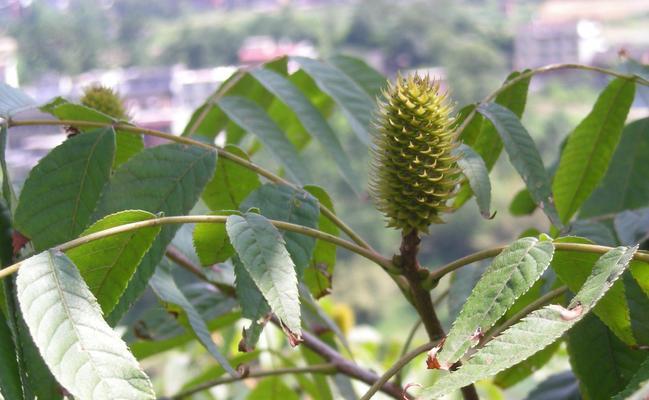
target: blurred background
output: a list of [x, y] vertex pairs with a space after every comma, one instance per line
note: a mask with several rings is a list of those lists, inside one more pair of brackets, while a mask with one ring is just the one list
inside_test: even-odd
[[[179, 1], [103, 0], [0, 0], [0, 80], [23, 89], [41, 104], [59, 95], [75, 101], [85, 87], [98, 82], [113, 87], [123, 96], [136, 124], [179, 134], [192, 113], [238, 66], [259, 64], [284, 55], [327, 57], [342, 53], [359, 57], [390, 78], [399, 71], [418, 70], [429, 72], [444, 83], [457, 107], [479, 100], [499, 86], [510, 71], [556, 63], [579, 63], [615, 68], [626, 56], [649, 64], [649, 0], [190, 0]], [[434, 226], [422, 245], [422, 263], [431, 268], [484, 247], [509, 242], [528, 227], [548, 228], [540, 213], [518, 219], [508, 212], [509, 201], [523, 185], [503, 156], [492, 173], [495, 219], [483, 220], [474, 204], [448, 217], [446, 225]], [[402, 341], [416, 318], [389, 279], [375, 267], [341, 251], [329, 303], [353, 309], [352, 335], [379, 342], [388, 353], [392, 341]], [[589, 111], [607, 78], [589, 73], [564, 72], [534, 77], [523, 122], [539, 146], [547, 168], [557, 159], [559, 143]], [[383, 219], [374, 209], [362, 187], [360, 198], [345, 185], [312, 145], [306, 151], [316, 183], [325, 187], [334, 198], [336, 211], [385, 255], [396, 252], [400, 234], [383, 229]], [[49, 128], [21, 128], [11, 135], [7, 158], [18, 185], [37, 160], [66, 136]], [[356, 154], [355, 167], [366, 176], [368, 160], [366, 148], [356, 139], [340, 114], [333, 114], [331, 121], [351, 154]], [[629, 119], [647, 116], [649, 98], [645, 90], [638, 95]], [[457, 311], [447, 304], [441, 308], [443, 319]]]

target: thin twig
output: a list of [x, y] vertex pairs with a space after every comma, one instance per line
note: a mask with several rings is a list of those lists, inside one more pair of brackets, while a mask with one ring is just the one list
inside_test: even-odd
[[[180, 216], [164, 217], [158, 218], [126, 224], [93, 233], [64, 243], [53, 248], [54, 250], [65, 251], [93, 241], [118, 234], [148, 227], [158, 226], [170, 224], [199, 223], [225, 223], [228, 217], [226, 216], [204, 215], [193, 215], [189, 216]], [[355, 253], [363, 256], [387, 269], [393, 269], [391, 260], [383, 257], [379, 254], [333, 235], [311, 228], [282, 221], [272, 220], [268, 220], [277, 228], [298, 233], [309, 236], [335, 244]], [[21, 264], [20, 262], [1, 270], [0, 271], [0, 279], [12, 274], [18, 270]]]
[[337, 372], [336, 366], [330, 362], [325, 364], [313, 365], [302, 367], [280, 368], [269, 370], [265, 370], [251, 371], [239, 377], [226, 377], [208, 381], [189, 389], [183, 391], [169, 397], [164, 397], [159, 400], [180, 400], [202, 391], [210, 389], [217, 386], [251, 378], [259, 378], [273, 376], [293, 374], [305, 374], [309, 373], [332, 374]]

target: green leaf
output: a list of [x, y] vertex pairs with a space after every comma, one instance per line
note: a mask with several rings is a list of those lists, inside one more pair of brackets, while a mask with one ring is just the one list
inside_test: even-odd
[[605, 223], [589, 220], [577, 220], [572, 223], [568, 233], [572, 236], [577, 236], [586, 238], [599, 245], [614, 246], [618, 244], [629, 245], [635, 244], [635, 242], [631, 243], [618, 243], [611, 229]]
[[618, 145], [612, 157], [604, 178], [583, 205], [579, 214], [581, 218], [588, 218], [601, 215], [616, 213], [627, 210], [649, 206], [649, 171], [646, 167], [649, 163], [649, 117], [629, 123], [624, 129]]
[[[502, 152], [503, 144], [494, 126], [487, 121], [481, 115], [475, 114], [471, 122], [466, 126], [461, 135], [462, 141], [469, 146], [482, 157], [488, 170], [492, 169]], [[512, 111], [518, 118], [522, 117], [526, 104], [528, 90], [531, 76], [521, 80], [502, 92], [496, 97], [495, 102]], [[459, 207], [467, 201], [472, 195], [471, 187], [467, 184], [463, 184], [461, 189], [454, 201], [454, 207]], [[464, 108], [459, 114], [458, 122], [461, 123], [475, 107], [471, 105]], [[505, 83], [519, 76], [520, 72], [515, 71], [508, 76]]]
[[[181, 389], [183, 390], [195, 387], [205, 382], [217, 379], [227, 372], [220, 365], [214, 364], [216, 365], [211, 365], [205, 370], [196, 376], [195, 376], [186, 382], [184, 382]], [[233, 357], [229, 360], [231, 365], [239, 365], [248, 364], [254, 361], [259, 357], [260, 353], [259, 351], [239, 354]]]
[[17, 200], [11, 181], [11, 179], [7, 165], [6, 160], [7, 134], [8, 129], [6, 123], [0, 126], [0, 178], [2, 182], [2, 197], [9, 209], [13, 212], [15, 212], [15, 208], [17, 204]]
[[645, 400], [649, 394], [649, 357], [640, 367], [627, 386], [624, 390], [616, 395], [612, 400]]
[[[313, 255], [308, 267], [304, 270], [304, 276], [303, 280], [315, 298], [319, 298], [330, 293], [337, 255], [337, 246], [327, 241], [317, 239], [315, 245]], [[333, 202], [325, 190], [317, 186], [306, 186], [303, 188], [316, 198], [319, 203], [335, 213]], [[339, 236], [339, 228], [328, 218], [321, 213], [319, 216], [317, 229], [321, 231], [335, 236]]]
[[[649, 345], [649, 298], [642, 288], [630, 272], [623, 276], [624, 290], [628, 306], [631, 326], [632, 331], [637, 343], [644, 346]], [[648, 267], [645, 263], [644, 268]]]
[[505, 370], [498, 373], [494, 378], [494, 384], [504, 389], [509, 388], [528, 378], [534, 373], [542, 368], [544, 365], [548, 363], [560, 347], [560, 341], [557, 341], [529, 358]]
[[0, 368], [0, 397], [7, 399], [14, 399], [18, 400], [23, 399], [23, 394], [22, 387], [17, 359], [17, 353], [15, 347], [14, 340], [4, 315], [0, 310], [0, 358], [2, 361], [2, 368]]
[[580, 381], [584, 393], [584, 397], [592, 400], [609, 399], [624, 388], [640, 365], [647, 357], [646, 352], [632, 349], [620, 340], [593, 314], [589, 314], [568, 333], [568, 351], [573, 371]]
[[353, 80], [372, 98], [376, 98], [381, 94], [381, 90], [387, 86], [387, 78], [370, 66], [363, 60], [355, 57], [341, 54], [338, 54], [325, 60], [333, 65], [344, 73]]
[[366, 144], [370, 143], [370, 136], [368, 130], [371, 125], [371, 119], [374, 114], [375, 103], [369, 95], [355, 82], [339, 69], [325, 62], [303, 57], [291, 57], [292, 60], [298, 63], [302, 69], [313, 79], [321, 90], [335, 100], [342, 110], [354, 131], [362, 142]]
[[251, 73], [257, 80], [289, 107], [291, 108], [303, 126], [322, 146], [325, 151], [333, 160], [342, 174], [342, 175], [352, 188], [357, 188], [360, 184], [360, 179], [354, 172], [349, 159], [336, 135], [323, 116], [307, 97], [288, 80], [279, 74], [267, 69], [255, 69]]
[[212, 339], [206, 322], [198, 311], [186, 297], [177, 285], [167, 266], [162, 263], [157, 269], [150, 281], [150, 285], [160, 299], [166, 303], [170, 303], [179, 307], [186, 316], [192, 330], [200, 342], [217, 361], [222, 366], [233, 376], [239, 376], [229, 363], [226, 357], [221, 353]]
[[433, 385], [423, 390], [420, 394], [423, 398], [438, 398], [476, 381], [487, 378], [528, 358], [553, 343], [585, 316], [621, 275], [627, 267], [637, 248], [619, 247], [611, 250], [599, 258], [590, 276], [566, 308], [556, 305], [549, 305], [531, 313], [519, 322], [515, 324], [481, 348], [456, 371], [442, 377]]
[[119, 337], [103, 320], [99, 306], [74, 265], [64, 254], [46, 251], [23, 261], [16, 280], [18, 300], [28, 328], [46, 363], [58, 381], [73, 395], [80, 398], [125, 399], [154, 399], [155, 395], [150, 381]]
[[553, 183], [553, 191], [555, 195], [556, 206], [562, 221], [567, 223], [593, 191], [599, 183], [608, 169], [611, 158], [620, 139], [626, 118], [634, 98], [635, 85], [633, 81], [618, 78], [612, 81], [600, 95], [591, 112], [574, 130], [570, 135], [561, 156], [560, 162]]
[[278, 377], [265, 378], [250, 392], [246, 398], [248, 400], [255, 400], [259, 399], [270, 400], [298, 400], [299, 398], [297, 392], [288, 386]]
[[[317, 229], [319, 218], [319, 205], [317, 200], [305, 190], [295, 189], [286, 185], [276, 184], [265, 184], [250, 194], [240, 207], [241, 211], [245, 211], [251, 208], [258, 208], [261, 214], [270, 219], [282, 221]], [[292, 259], [296, 266], [299, 280], [303, 277], [304, 272], [311, 260], [316, 242], [315, 238], [294, 232], [283, 231], [282, 235], [286, 243], [286, 247]]]
[[273, 311], [288, 330], [288, 334], [293, 338], [299, 338], [301, 330], [297, 278], [294, 264], [285, 246], [285, 242], [280, 233], [264, 216], [247, 212], [244, 216], [234, 215], [228, 217], [226, 228], [231, 241], [249, 275], [261, 292]]
[[491, 183], [489, 177], [487, 168], [481, 156], [468, 146], [462, 143], [456, 152], [461, 155], [457, 162], [459, 167], [466, 178], [474, 194], [482, 216], [487, 219], [491, 218], [490, 204], [491, 202]]
[[243, 330], [243, 336], [239, 345], [239, 351], [244, 352], [250, 352], [254, 350], [262, 332], [266, 324], [266, 320], [271, 309], [268, 303], [239, 258], [235, 256], [232, 261], [234, 267], [235, 279], [235, 286], [237, 297], [241, 305], [242, 313], [243, 317], [251, 320], [251, 325]]
[[306, 167], [297, 152], [297, 150], [288, 140], [285, 135], [267, 114], [264, 110], [252, 101], [242, 97], [234, 96], [228, 96], [220, 99], [218, 102], [219, 107], [227, 114], [229, 118], [244, 129], [256, 135], [259, 139], [270, 151], [280, 164], [285, 166], [289, 175], [299, 183], [303, 183], [310, 180]]
[[500, 135], [512, 164], [524, 181], [534, 201], [541, 206], [544, 212], [555, 226], [561, 227], [561, 222], [558, 217], [552, 197], [550, 180], [534, 142], [515, 114], [508, 109], [495, 103], [489, 103], [478, 107], [478, 111], [490, 120]]
[[[61, 120], [67, 120], [84, 121], [115, 124], [114, 123], [121, 122], [114, 118], [101, 112], [83, 105], [71, 103], [60, 97], [39, 108], [41, 111], [46, 112], [56, 117]], [[144, 149], [144, 143], [142, 135], [117, 129], [116, 132], [116, 143], [115, 158], [113, 162], [113, 168], [117, 167], [139, 152]], [[85, 130], [90, 128], [85, 128], [82, 126], [78, 128]]]
[[645, 240], [645, 237], [649, 231], [649, 208], [642, 208], [642, 209], [622, 211], [614, 217], [614, 228], [621, 244], [630, 245], [638, 243]]
[[[621, 281], [616, 283], [598, 303], [593, 311], [621, 340], [632, 345], [635, 341], [632, 333], [629, 310], [626, 302], [623, 283]], [[559, 251], [555, 255], [551, 265], [559, 278], [571, 291], [576, 292], [588, 278], [597, 259], [597, 254], [568, 251]], [[573, 237], [561, 237], [555, 242], [592, 244], [591, 240]]]
[[[160, 230], [160, 226], [152, 226], [114, 235], [90, 242], [69, 250], [65, 253], [78, 268], [81, 275], [97, 299], [105, 315], [109, 314], [117, 303], [145, 253], [148, 251]], [[153, 219], [156, 216], [146, 211], [130, 210], [109, 215], [93, 224], [80, 235], [83, 236], [121, 225]]]
[[[96, 219], [122, 210], [137, 209], [167, 216], [186, 215], [193, 208], [215, 168], [216, 153], [211, 150], [193, 146], [189, 147], [178, 144], [166, 144], [156, 147], [148, 148], [134, 156], [116, 170], [100, 201], [98, 208], [94, 215]], [[179, 225], [165, 225], [149, 250], [144, 256], [118, 304], [109, 316], [109, 322], [115, 324], [145, 289], [149, 279], [153, 274], [156, 266], [162, 258], [166, 248], [173, 238]]]
[[13, 115], [21, 111], [34, 107], [36, 103], [32, 98], [20, 90], [1, 82], [0, 83], [0, 118], [7, 119]]
[[[193, 233], [193, 244], [200, 261], [203, 266], [209, 266], [223, 262], [230, 258], [235, 252], [228, 237], [224, 224], [214, 223], [196, 223]], [[217, 213], [213, 215], [229, 215], [232, 213]]]
[[550, 376], [533, 389], [525, 399], [526, 400], [582, 400], [577, 379], [571, 371], [564, 371]]
[[55, 148], [49, 153], [33, 168], [24, 184], [16, 211], [14, 221], [16, 229], [31, 239], [36, 251], [45, 249], [77, 237], [90, 222], [90, 218], [103, 189], [109, 178], [115, 147], [115, 137], [112, 128], [104, 128], [72, 137]]
[[552, 242], [548, 241], [541, 241], [532, 237], [526, 237], [516, 241], [494, 258], [493, 262], [476, 285], [447, 336], [442, 349], [437, 356], [441, 365], [451, 365], [461, 358], [471, 346], [477, 345], [476, 332], [485, 332], [496, 323], [515, 302], [522, 295], [527, 292], [541, 276], [552, 260], [554, 249]]
[[[221, 156], [217, 161], [216, 168], [213, 178], [207, 184], [201, 197], [206, 204], [212, 211], [227, 210], [237, 210], [241, 202], [254, 190], [260, 186], [260, 180], [256, 173]], [[232, 145], [226, 145], [225, 150], [248, 161], [248, 155], [242, 150], [236, 146]]]
[[486, 260], [476, 264], [455, 270], [451, 277], [448, 299], [448, 311], [451, 322], [456, 320], [464, 304], [485, 271], [488, 265]]
[[[13, 261], [12, 230], [13, 230], [11, 223], [11, 212], [4, 201], [0, 199], [0, 267], [11, 265]], [[0, 309], [3, 309], [4, 304], [2, 300], [3, 292], [0, 287]]]
[[509, 209], [510, 213], [514, 216], [519, 216], [530, 215], [536, 210], [537, 206], [527, 189], [522, 189], [515, 195], [510, 204]]

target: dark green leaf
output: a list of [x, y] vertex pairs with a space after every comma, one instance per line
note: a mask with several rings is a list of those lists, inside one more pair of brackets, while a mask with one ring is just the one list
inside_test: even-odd
[[[210, 150], [197, 147], [189, 147], [177, 144], [167, 144], [141, 151], [118, 168], [103, 194], [95, 215], [95, 219], [123, 210], [138, 209], [155, 213], [162, 213], [166, 216], [185, 215], [193, 208], [215, 168], [216, 153]], [[153, 275], [155, 267], [162, 258], [165, 250], [178, 229], [178, 225], [165, 225], [148, 252], [144, 256], [120, 301], [108, 318], [110, 323], [116, 323], [147, 286], [149, 278]]]
[[19, 400], [23, 398], [23, 394], [22, 387], [17, 359], [17, 354], [13, 337], [6, 320], [2, 311], [0, 311], [0, 358], [2, 361], [2, 368], [0, 368], [0, 396], [8, 400], [13, 399]]
[[7, 119], [16, 113], [30, 108], [35, 106], [35, 101], [23, 92], [0, 81], [0, 118]]
[[356, 188], [359, 185], [360, 179], [354, 172], [349, 159], [336, 135], [323, 116], [304, 94], [298, 89], [286, 78], [270, 70], [264, 69], [256, 69], [250, 73], [270, 91], [289, 107], [291, 108], [303, 126], [313, 137], [317, 139], [327, 153], [335, 162], [344, 177], [352, 188]]
[[287, 171], [293, 179], [300, 183], [304, 183], [310, 180], [307, 170], [295, 147], [289, 142], [285, 135], [279, 128], [270, 118], [263, 109], [252, 101], [242, 97], [234, 96], [227, 96], [219, 100], [218, 105], [233, 121], [244, 129], [256, 135], [259, 139], [269, 150], [273, 154], [277, 161], [286, 167]]
[[532, 312], [481, 348], [456, 371], [442, 377], [420, 394], [425, 398], [439, 398], [471, 383], [487, 378], [528, 358], [553, 343], [585, 316], [621, 275], [627, 267], [637, 248], [619, 247], [611, 250], [599, 258], [590, 276], [566, 308], [556, 305], [549, 305]]
[[537, 206], [527, 189], [522, 189], [515, 195], [510, 204], [509, 209], [510, 213], [515, 216], [519, 216], [530, 215], [536, 210]]
[[614, 225], [616, 233], [621, 243], [627, 245], [635, 244], [645, 240], [647, 235], [649, 232], [649, 208], [645, 208], [641, 209], [624, 211], [616, 215], [614, 221]]
[[36, 250], [43, 250], [77, 237], [90, 222], [90, 218], [103, 189], [109, 177], [115, 149], [115, 137], [112, 128], [104, 128], [72, 137], [54, 149], [33, 168], [25, 182], [15, 214], [15, 228], [31, 239]]
[[491, 218], [490, 203], [491, 205], [491, 184], [486, 166], [481, 156], [468, 146], [462, 143], [456, 152], [461, 155], [457, 162], [463, 174], [467, 179], [473, 193], [475, 194], [477, 203], [479, 207], [481, 215], [485, 218]]
[[638, 350], [633, 350], [620, 340], [593, 314], [589, 314], [568, 333], [568, 350], [573, 371], [578, 378], [584, 391], [584, 397], [592, 400], [609, 399], [624, 388], [640, 365], [647, 356], [646, 352]]
[[300, 336], [301, 331], [297, 279], [295, 266], [285, 246], [285, 242], [280, 233], [264, 216], [252, 213], [247, 213], [243, 216], [235, 215], [229, 215], [226, 226], [229, 237], [246, 270], [274, 312], [287, 329], [292, 341]]
[[[568, 232], [566, 232], [572, 236], [577, 236], [586, 238], [599, 245], [614, 246], [618, 244], [618, 243], [613, 233], [605, 223], [586, 220], [577, 220], [572, 223]], [[631, 245], [636, 243], [620, 243], [626, 245]]]
[[627, 273], [623, 278], [625, 296], [627, 301], [632, 331], [637, 343], [644, 346], [649, 346], [649, 298], [631, 274]]
[[[149, 249], [161, 229], [158, 225], [118, 234], [92, 241], [67, 251], [67, 255], [77, 267], [81, 275], [95, 296], [105, 315], [109, 314], [117, 303], [128, 284], [142, 258]], [[146, 211], [130, 210], [109, 215], [96, 222], [82, 233], [83, 236], [121, 225], [152, 219], [156, 216]]]
[[8, 168], [6, 162], [6, 156], [5, 156], [7, 144], [7, 133], [8, 129], [5, 123], [0, 126], [0, 178], [2, 182], [2, 197], [7, 206], [10, 210], [14, 211], [17, 204], [17, 199], [14, 192]]
[[[313, 228], [317, 228], [319, 219], [319, 208], [318, 201], [306, 191], [279, 184], [265, 184], [250, 194], [240, 207], [241, 211], [245, 211], [251, 208], [258, 208], [262, 214], [269, 219], [283, 221]], [[294, 232], [284, 231], [282, 235], [286, 243], [287, 250], [296, 266], [299, 280], [301, 279], [305, 270], [311, 261], [316, 242], [314, 238]]]
[[[212, 211], [229, 210], [237, 210], [241, 202], [254, 190], [260, 186], [259, 178], [256, 173], [221, 156], [217, 162], [215, 174], [206, 186], [204, 191], [201, 197]], [[233, 145], [226, 145], [225, 150], [241, 158], [248, 160], [248, 155], [241, 149]]]
[[150, 281], [150, 285], [160, 299], [166, 303], [170, 303], [179, 307], [186, 317], [192, 330], [200, 342], [217, 361], [223, 367], [233, 376], [237, 376], [236, 372], [229, 363], [226, 357], [223, 356], [212, 339], [206, 322], [201, 314], [185, 296], [176, 283], [171, 273], [166, 265], [162, 264], [157, 269]]
[[633, 81], [618, 78], [612, 81], [600, 95], [591, 112], [575, 129], [570, 135], [561, 156], [560, 162], [553, 183], [556, 205], [562, 222], [567, 223], [597, 186], [608, 169], [611, 158], [620, 139], [626, 118], [634, 98], [635, 85]]
[[311, 76], [321, 90], [334, 99], [348, 119], [352, 128], [359, 138], [366, 144], [370, 144], [370, 137], [368, 130], [371, 124], [371, 119], [374, 114], [375, 104], [371, 97], [355, 82], [339, 69], [322, 61], [301, 57], [291, 57], [292, 60], [296, 61], [305, 72]]
[[[116, 124], [119, 121], [109, 116], [91, 108], [82, 105], [71, 103], [62, 98], [58, 97], [51, 102], [41, 107], [40, 110], [48, 113], [56, 117], [61, 120], [67, 120], [84, 121]], [[117, 167], [134, 155], [144, 149], [144, 143], [142, 135], [122, 131], [118, 129], [116, 132], [116, 141], [115, 158], [113, 162], [113, 167]], [[77, 127], [85, 130], [83, 126]]]
[[582, 400], [579, 389], [579, 385], [577, 379], [571, 371], [566, 371], [553, 375], [552, 375], [542, 382], [533, 390], [528, 395], [525, 400]]
[[447, 336], [443, 348], [436, 357], [441, 365], [451, 365], [461, 358], [471, 346], [477, 345], [476, 332], [485, 332], [498, 321], [520, 296], [527, 292], [541, 276], [550, 263], [554, 252], [554, 247], [551, 241], [540, 241], [535, 238], [527, 237], [516, 241], [496, 257], [476, 285]]
[[357, 83], [372, 98], [376, 98], [381, 94], [381, 90], [387, 86], [387, 82], [386, 77], [370, 66], [366, 62], [361, 59], [345, 55], [339, 54], [327, 59], [328, 62], [336, 67]]
[[121, 339], [104, 321], [98, 304], [71, 261], [61, 253], [46, 251], [23, 261], [16, 280], [17, 293], [21, 309], [30, 332], [47, 365], [59, 382], [75, 397], [84, 398], [156, 399], [151, 383]]
[[541, 206], [544, 212], [555, 226], [560, 227], [562, 223], [559, 219], [553, 202], [549, 178], [534, 142], [515, 114], [508, 109], [495, 103], [489, 103], [478, 107], [478, 111], [491, 121], [501, 138], [512, 164], [524, 181], [534, 201]]
[[649, 359], [647, 359], [640, 367], [634, 376], [633, 376], [628, 385], [625, 389], [614, 397], [613, 400], [646, 400], [649, 395]]

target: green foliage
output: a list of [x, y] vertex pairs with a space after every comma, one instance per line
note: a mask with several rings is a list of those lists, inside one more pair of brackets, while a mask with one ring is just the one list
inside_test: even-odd
[[475, 195], [476, 199], [481, 215], [485, 218], [491, 218], [490, 206], [491, 202], [491, 183], [489, 179], [487, 168], [482, 157], [469, 147], [463, 143], [458, 149], [459, 157], [457, 161], [458, 166], [466, 178], [471, 189]]
[[4, 315], [3, 312], [0, 312], [0, 357], [3, 361], [3, 367], [0, 371], [0, 395], [7, 399], [23, 399], [23, 393], [15, 346], [14, 340]]

